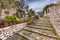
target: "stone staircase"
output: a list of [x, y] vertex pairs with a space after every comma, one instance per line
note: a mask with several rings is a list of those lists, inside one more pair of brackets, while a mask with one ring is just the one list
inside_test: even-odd
[[14, 36], [7, 39], [8, 40], [60, 40], [59, 37], [51, 23], [49, 22], [50, 21], [44, 18], [37, 20], [32, 24], [31, 25], [27, 25], [27, 27], [26, 27], [21, 31], [18, 32], [14, 34]]

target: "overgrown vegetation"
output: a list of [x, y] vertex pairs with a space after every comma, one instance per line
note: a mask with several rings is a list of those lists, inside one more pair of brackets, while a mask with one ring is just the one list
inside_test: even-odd
[[44, 16], [44, 12], [43, 11], [39, 13], [39, 16], [42, 17]]
[[11, 16], [8, 16], [3, 19], [3, 22], [7, 22], [16, 21], [20, 21], [20, 19], [15, 15]]
[[30, 9], [29, 14], [28, 12], [29, 17], [35, 16], [35, 11], [32, 9]]
[[55, 4], [51, 4], [46, 6], [45, 6], [43, 10], [45, 10], [49, 7], [57, 5]]

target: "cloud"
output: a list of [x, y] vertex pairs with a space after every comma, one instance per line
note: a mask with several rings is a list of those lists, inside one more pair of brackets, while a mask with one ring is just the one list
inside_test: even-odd
[[27, 0], [28, 3], [27, 3], [30, 7], [31, 8], [34, 10], [35, 10], [37, 11], [35, 12], [40, 11], [48, 4], [57, 2], [55, 1], [57, 0], [32, 0], [34, 1], [30, 0], [31, 1]]

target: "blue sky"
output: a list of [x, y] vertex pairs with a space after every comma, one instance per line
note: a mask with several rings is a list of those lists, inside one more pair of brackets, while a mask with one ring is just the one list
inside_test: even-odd
[[52, 3], [56, 3], [57, 0], [24, 0], [26, 1], [26, 5], [27, 3], [31, 9], [32, 8], [34, 10], [36, 11], [34, 12], [42, 11], [43, 8], [48, 4]]

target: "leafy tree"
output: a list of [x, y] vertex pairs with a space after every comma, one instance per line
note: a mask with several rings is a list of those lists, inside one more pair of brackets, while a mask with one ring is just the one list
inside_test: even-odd
[[48, 4], [50, 5], [46, 5], [43, 10], [45, 10], [49, 7], [56, 5], [57, 4]]
[[27, 13], [29, 9], [29, 6], [27, 4], [25, 8], [26, 10]]
[[31, 17], [35, 15], [35, 13], [31, 8], [28, 14], [30, 18]]
[[18, 8], [20, 9], [24, 7], [25, 3], [24, 4], [25, 1], [24, 0], [20, 0], [20, 2], [15, 0], [13, 1], [17, 7]]

